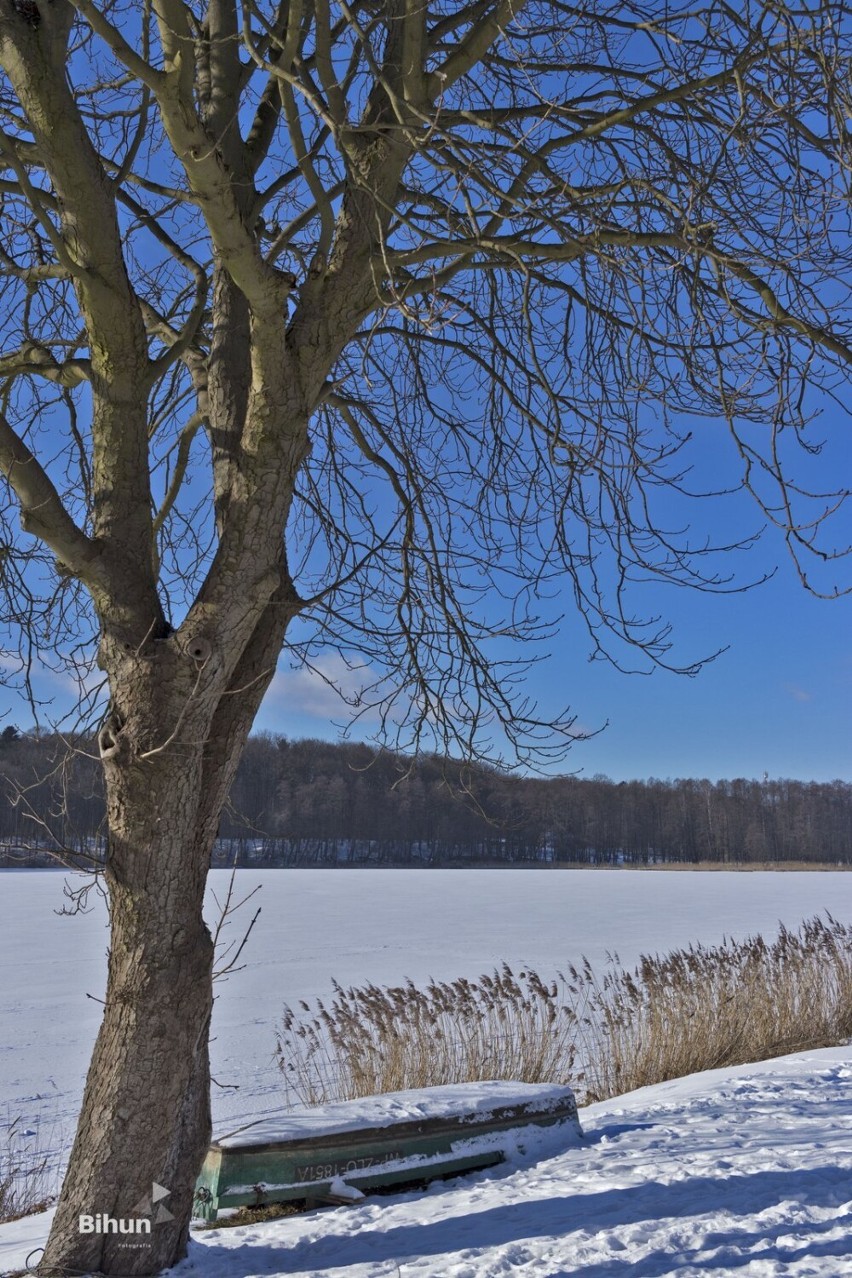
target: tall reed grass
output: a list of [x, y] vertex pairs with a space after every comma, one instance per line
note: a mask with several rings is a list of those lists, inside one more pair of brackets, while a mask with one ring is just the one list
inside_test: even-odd
[[759, 936], [709, 947], [696, 945], [664, 955], [644, 956], [633, 971], [614, 964], [601, 976], [584, 960], [548, 982], [530, 968], [515, 973], [508, 965], [476, 980], [432, 981], [421, 990], [410, 981], [401, 986], [348, 988], [335, 983], [332, 1000], [286, 1009], [276, 1048], [290, 1102], [313, 1104], [433, 1085], [491, 1079], [569, 1084], [585, 1104], [686, 1074], [844, 1042], [852, 1037], [852, 928], [828, 915], [805, 921], [795, 933], [784, 927], [771, 944]]

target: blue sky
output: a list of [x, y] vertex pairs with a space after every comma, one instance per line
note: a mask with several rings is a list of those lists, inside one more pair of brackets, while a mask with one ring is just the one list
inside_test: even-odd
[[[587, 777], [602, 772], [616, 779], [688, 776], [717, 778], [779, 776], [822, 781], [852, 778], [852, 600], [826, 601], [807, 596], [784, 565], [778, 577], [746, 594], [724, 597], [669, 591], [670, 608], [682, 649], [699, 653], [728, 643], [730, 649], [692, 678], [657, 670], [650, 676], [624, 674], [598, 662], [590, 664], [576, 622], [568, 618], [548, 660], [535, 667], [527, 685], [544, 710], [569, 702], [581, 725], [592, 730], [610, 720], [603, 733], [576, 745], [558, 771], [577, 770]], [[293, 737], [314, 736], [334, 740], [338, 734], [332, 721], [344, 722], [346, 710], [319, 678], [303, 672], [289, 673], [284, 659], [255, 727]], [[357, 674], [347, 676], [337, 659], [329, 657], [327, 671], [357, 684]]]
[[[802, 588], [779, 535], [770, 529], [752, 550], [724, 556], [719, 566], [745, 581], [777, 569], [772, 579], [744, 593], [715, 595], [651, 583], [637, 597], [650, 613], [659, 613], [673, 624], [673, 660], [684, 664], [728, 645], [729, 649], [691, 678], [656, 669], [652, 675], [624, 674], [600, 661], [589, 663], [589, 640], [569, 598], [562, 605], [565, 614], [556, 636], [536, 654], [543, 658], [530, 672], [526, 688], [545, 714], [555, 714], [567, 704], [584, 730], [606, 729], [590, 740], [576, 744], [564, 762], [552, 770], [607, 775], [617, 780], [639, 777], [786, 777], [823, 781], [852, 778], [852, 598], [816, 599]], [[254, 727], [292, 737], [337, 738], [348, 711], [321, 679], [308, 671], [292, 671], [285, 655]], [[761, 516], [742, 492], [732, 497], [669, 505], [675, 522], [688, 511], [693, 529], [724, 543], [758, 527]], [[823, 457], [802, 461], [801, 480], [847, 487], [851, 454], [847, 423], [834, 412], [822, 421], [816, 434], [828, 442]], [[730, 442], [721, 423], [706, 423], [698, 428], [692, 450], [696, 480], [709, 488], [730, 475]], [[73, 704], [71, 681], [44, 671], [33, 680], [39, 696], [50, 699], [42, 723], [58, 720]], [[30, 728], [33, 718], [20, 693], [0, 687], [0, 721]], [[369, 672], [348, 672], [339, 657], [330, 651], [319, 663], [353, 692]], [[852, 540], [852, 522], [847, 511], [835, 522], [834, 543]], [[822, 580], [850, 581], [848, 560]], [[367, 740], [376, 723], [366, 718], [352, 736]]]
[[[557, 635], [537, 655], [550, 654], [531, 670], [526, 688], [545, 714], [555, 714], [567, 704], [585, 730], [605, 729], [591, 740], [578, 743], [557, 770], [609, 775], [613, 778], [703, 776], [712, 778], [782, 776], [811, 780], [852, 779], [852, 596], [827, 601], [804, 592], [778, 534], [769, 530], [752, 550], [722, 557], [741, 582], [778, 568], [772, 580], [743, 593], [716, 596], [663, 585], [647, 585], [637, 597], [650, 613], [658, 612], [673, 624], [673, 660], [684, 664], [728, 645], [728, 649], [692, 679], [657, 669], [652, 675], [624, 674], [600, 662], [588, 662], [589, 640], [569, 598]], [[348, 711], [318, 676], [307, 671], [291, 671], [285, 654], [256, 723], [256, 729], [298, 737], [336, 738]], [[724, 543], [758, 527], [761, 517], [743, 493], [731, 497], [669, 506], [676, 522], [688, 509], [693, 527]], [[801, 480], [848, 487], [850, 447], [847, 423], [834, 412], [821, 422], [817, 434], [828, 441], [825, 454], [816, 459], [803, 458]], [[692, 453], [697, 480], [710, 488], [730, 473], [730, 443], [722, 424], [706, 423], [698, 429]], [[38, 696], [53, 699], [44, 711], [43, 725], [60, 718], [74, 703], [69, 679], [44, 671], [34, 681]], [[0, 688], [2, 722], [30, 728], [33, 719], [25, 702], [12, 688]], [[346, 670], [337, 654], [329, 653], [319, 663], [351, 691], [367, 678]], [[852, 541], [852, 520], [846, 512], [835, 523], [834, 542]], [[849, 581], [849, 561], [822, 581]], [[367, 740], [376, 723], [367, 718], [352, 735]]]
[[[776, 570], [773, 578], [741, 594], [704, 594], [672, 586], [648, 585], [635, 597], [673, 623], [673, 661], [684, 664], [727, 646], [727, 650], [692, 678], [657, 669], [652, 675], [625, 674], [599, 661], [590, 663], [588, 637], [569, 600], [558, 635], [546, 646], [551, 655], [532, 669], [526, 686], [545, 712], [555, 713], [567, 703], [585, 729], [607, 728], [592, 739], [577, 744], [558, 771], [575, 770], [588, 777], [601, 772], [614, 778], [700, 776], [713, 778], [782, 776], [821, 781], [852, 778], [852, 596], [828, 600], [805, 592], [779, 533], [769, 528], [752, 550], [723, 556], [718, 566], [744, 583]], [[313, 736], [334, 739], [346, 710], [317, 676], [288, 670], [285, 658], [256, 723], [257, 728], [294, 737]], [[705, 530], [718, 542], [734, 540], [759, 526], [762, 518], [750, 498], [742, 492], [726, 498], [669, 505], [676, 522], [688, 511], [694, 530]], [[812, 436], [827, 441], [822, 457], [796, 460], [800, 481], [830, 487], [849, 483], [850, 446], [847, 422], [834, 410], [816, 423]], [[698, 424], [692, 450], [695, 483], [710, 487], [732, 477], [730, 440], [722, 423]], [[330, 653], [325, 668], [353, 691], [361, 678]], [[822, 587], [850, 581], [849, 561], [842, 561], [819, 577]], [[852, 541], [852, 520], [849, 509], [834, 521], [834, 544]], [[354, 737], [368, 736], [369, 720]]]
[[[764, 774], [821, 780], [852, 777], [852, 597], [829, 601], [808, 596], [799, 582], [779, 535], [770, 530], [751, 552], [730, 556], [732, 569], [743, 582], [777, 570], [772, 580], [745, 594], [714, 595], [649, 584], [634, 602], [673, 624], [673, 661], [686, 664], [727, 645], [729, 649], [692, 679], [659, 670], [650, 675], [628, 675], [589, 659], [589, 641], [568, 592], [559, 608], [565, 615], [546, 657], [530, 671], [527, 687], [545, 717], [570, 705], [580, 728], [601, 733], [576, 746], [560, 768], [589, 776], [602, 772], [616, 779], [656, 776], [760, 777]], [[316, 674], [291, 670], [285, 654], [255, 727], [291, 736], [336, 737], [348, 711]], [[851, 488], [849, 416], [827, 398], [814, 434], [830, 441], [823, 458], [794, 457], [795, 477], [818, 486]], [[699, 537], [702, 531], [718, 544], [737, 540], [761, 524], [760, 514], [744, 495], [698, 503], [688, 515]], [[736, 481], [734, 449], [723, 423], [694, 422], [695, 487], [711, 488]], [[74, 702], [74, 685], [62, 675], [36, 669], [33, 682], [37, 696], [48, 701], [41, 716], [44, 727], [68, 714]], [[11, 688], [0, 686], [0, 722], [30, 728], [33, 719], [25, 699]], [[331, 651], [319, 663], [354, 692], [360, 680]], [[835, 522], [835, 543], [852, 542], [852, 504]], [[679, 527], [688, 516], [682, 503], [672, 500], [661, 508], [665, 521]], [[852, 583], [852, 559], [838, 565], [837, 584]], [[376, 722], [366, 719], [352, 735], [367, 739]], [[464, 411], [476, 412], [472, 393]], [[830, 586], [833, 577], [823, 574], [822, 583]]]

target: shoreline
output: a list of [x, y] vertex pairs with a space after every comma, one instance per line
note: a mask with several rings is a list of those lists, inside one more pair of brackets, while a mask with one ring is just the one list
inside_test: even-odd
[[[701, 862], [695, 863], [677, 862], [653, 864], [591, 864], [584, 862], [480, 862], [475, 864], [459, 861], [418, 864], [400, 863], [367, 864], [342, 862], [329, 864], [306, 863], [289, 865], [254, 863], [232, 866], [224, 864], [210, 866], [210, 871], [283, 871], [298, 870], [355, 872], [381, 870], [416, 871], [447, 870], [486, 871], [529, 871], [638, 872], [735, 873], [776, 872], [783, 873], [852, 872], [852, 863], [812, 862], [801, 861], [781, 862]], [[0, 875], [4, 870], [73, 874], [87, 874], [96, 872], [60, 865], [6, 864], [0, 866]]]

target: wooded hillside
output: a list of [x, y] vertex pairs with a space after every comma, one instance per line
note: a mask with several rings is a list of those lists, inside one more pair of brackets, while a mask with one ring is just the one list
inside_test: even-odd
[[[342, 744], [259, 735], [250, 739], [223, 818], [215, 860], [256, 864], [333, 864], [343, 862], [394, 864], [452, 863], [485, 864], [547, 860], [584, 863], [775, 862], [852, 863], [852, 785], [839, 780], [828, 784], [788, 780], [654, 779], [615, 783], [604, 776], [535, 778], [508, 775], [484, 765], [468, 766], [432, 755], [415, 761], [359, 743]], [[4, 863], [21, 864], [23, 847], [35, 843], [81, 849], [102, 833], [103, 803], [98, 762], [90, 743], [80, 739], [72, 756], [56, 736], [19, 735], [9, 728], [0, 737], [0, 843], [6, 845]]]

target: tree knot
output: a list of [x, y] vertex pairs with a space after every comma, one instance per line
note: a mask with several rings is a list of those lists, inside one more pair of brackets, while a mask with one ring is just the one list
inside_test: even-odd
[[184, 650], [189, 657], [199, 665], [204, 665], [208, 661], [212, 654], [212, 646], [209, 640], [202, 635], [196, 635], [188, 640], [184, 646]]
[[102, 760], [113, 758], [118, 754], [122, 744], [120, 739], [124, 728], [124, 720], [114, 708], [110, 708], [98, 732], [97, 737], [99, 752]]

